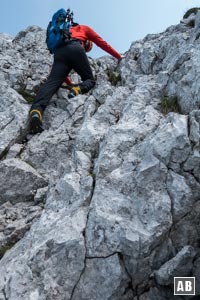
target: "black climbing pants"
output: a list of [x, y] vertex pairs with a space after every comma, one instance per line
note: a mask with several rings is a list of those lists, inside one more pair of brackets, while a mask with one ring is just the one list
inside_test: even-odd
[[86, 53], [80, 42], [81, 41], [73, 40], [67, 43], [66, 45], [61, 47], [57, 49], [54, 55], [54, 60], [51, 72], [47, 80], [40, 88], [32, 105], [31, 110], [39, 110], [42, 114], [45, 109], [53, 95], [59, 88], [72, 69], [78, 73], [82, 81], [79, 85], [80, 89], [83, 94], [88, 92], [95, 84], [95, 81], [92, 72]]

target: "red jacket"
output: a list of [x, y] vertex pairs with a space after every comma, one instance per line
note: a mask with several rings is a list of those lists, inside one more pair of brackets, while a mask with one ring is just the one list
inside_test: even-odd
[[114, 57], [118, 59], [121, 59], [121, 55], [104, 40], [92, 29], [88, 26], [84, 25], [77, 25], [75, 26], [70, 28], [71, 36], [71, 38], [79, 39], [83, 41], [89, 40], [93, 42], [99, 47]]

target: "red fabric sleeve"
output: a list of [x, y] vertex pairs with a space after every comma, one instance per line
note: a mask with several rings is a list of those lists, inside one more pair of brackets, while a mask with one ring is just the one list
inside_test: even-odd
[[113, 48], [104, 40], [91, 28], [89, 26], [83, 25], [85, 28], [85, 32], [87, 36], [87, 38], [93, 42], [99, 47], [114, 57], [118, 59], [121, 59], [121, 55]]

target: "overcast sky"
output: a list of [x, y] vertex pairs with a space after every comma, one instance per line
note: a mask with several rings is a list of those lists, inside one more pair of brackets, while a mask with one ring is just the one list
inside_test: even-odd
[[[136, 40], [141, 39], [150, 33], [159, 33], [163, 31], [168, 27], [179, 23], [183, 15], [189, 8], [200, 6], [200, 0], [123, 0], [47, 0], [1, 0], [0, 32], [8, 33], [14, 36], [20, 31], [26, 28], [30, 25], [37, 25], [45, 29], [53, 13], [60, 8], [71, 8], [74, 12], [75, 17], [74, 20], [81, 24], [85, 24], [92, 27], [98, 33], [119, 52], [123, 53], [129, 49], [131, 43]], [[99, 57], [106, 53], [95, 46], [91, 53], [91, 57]]]

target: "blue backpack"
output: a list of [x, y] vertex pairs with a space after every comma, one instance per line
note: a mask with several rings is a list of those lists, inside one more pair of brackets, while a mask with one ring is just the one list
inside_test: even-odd
[[[52, 19], [49, 23], [47, 29], [46, 41], [48, 50], [51, 52], [49, 53], [55, 53], [55, 50], [66, 43], [66, 41], [70, 39], [70, 32], [69, 30], [71, 26], [71, 21], [73, 20], [69, 18], [69, 15], [73, 17], [73, 13], [70, 14], [70, 10], [68, 8], [67, 13], [64, 9], [60, 9], [53, 15]], [[67, 21], [65, 20], [68, 19]]]

